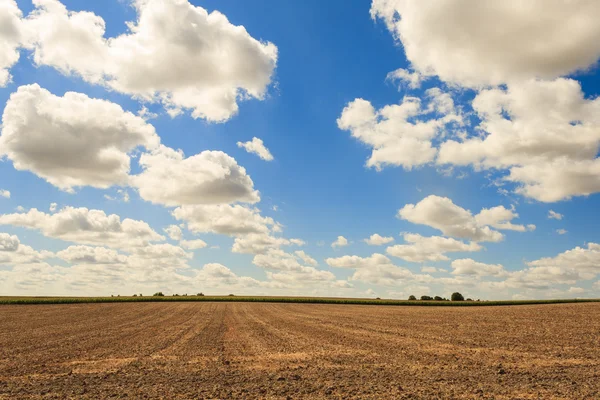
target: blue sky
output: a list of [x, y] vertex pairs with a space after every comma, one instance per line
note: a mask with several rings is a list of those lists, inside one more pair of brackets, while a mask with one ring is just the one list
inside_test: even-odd
[[[550, 49], [547, 38], [561, 35], [561, 29], [539, 21], [531, 31], [517, 29], [520, 20], [538, 21], [539, 13], [568, 12], [566, 22], [591, 12], [582, 4], [566, 10], [538, 8], [502, 13], [497, 22], [509, 32], [499, 39], [484, 23], [497, 9], [488, 1], [466, 13], [462, 2], [445, 1], [438, 11], [423, 5], [411, 10], [403, 1], [323, 2], [141, 0], [92, 2], [46, 0], [32, 1], [2, 0], [0, 11], [18, 27], [18, 34], [0, 33], [20, 58], [14, 63], [0, 53], [0, 67], [12, 76], [0, 88], [0, 103], [14, 106], [2, 116], [0, 189], [10, 191], [10, 198], [0, 198], [1, 230], [5, 243], [0, 276], [4, 294], [107, 294], [145, 291], [280, 294], [401, 297], [424, 294], [449, 296], [455, 289], [477, 298], [598, 297], [600, 249], [596, 249], [600, 179], [596, 160], [600, 131], [595, 99], [600, 89], [598, 27], [584, 18], [570, 38]], [[176, 161], [153, 163], [158, 179], [145, 173], [137, 161], [154, 150], [148, 129], [154, 129], [163, 147], [184, 152], [186, 157], [217, 151], [227, 154], [252, 182], [234, 182], [236, 193], [227, 192], [229, 176], [206, 183], [203, 160], [188, 169], [169, 169]], [[93, 155], [96, 138], [114, 134], [105, 147], [120, 146], [129, 134], [139, 141], [122, 152], [129, 161], [131, 182], [113, 176], [99, 183], [87, 156], [81, 161], [68, 140], [81, 140]], [[113, 242], [110, 235], [64, 207], [83, 208], [147, 223], [148, 229], [162, 238], [147, 241], [129, 233]], [[241, 206], [263, 219], [254, 237], [242, 228], [207, 226], [192, 228], [198, 217], [175, 218], [175, 208], [196, 207], [212, 218], [228, 218], [227, 209]], [[87, 96], [81, 102], [101, 99], [123, 108], [114, 112], [115, 120], [130, 112], [137, 126], [106, 127], [106, 119], [94, 118], [93, 105], [78, 108], [66, 101], [68, 91]], [[357, 99], [381, 112], [385, 106], [419, 104], [419, 111], [404, 118], [396, 114], [369, 119]], [[259, 137], [274, 158], [269, 162], [237, 145]], [[255, 250], [235, 251], [234, 240], [272, 240], [280, 241]], [[184, 240], [203, 240], [203, 248], [191, 249], [162, 229], [178, 224]], [[237, 111], [219, 104], [227, 90], [236, 92]], [[374, 233], [394, 240], [373, 246], [365, 242]], [[236, 197], [237, 192], [258, 189], [261, 200]], [[201, 25], [216, 10], [229, 21]], [[500, 206], [486, 222], [475, 217], [482, 210]], [[147, 37], [173, 53], [152, 53]], [[98, 34], [92, 19], [105, 21], [105, 34]], [[173, 184], [173, 193], [162, 195], [160, 185]], [[145, 15], [135, 31], [125, 24]], [[457, 16], [451, 21], [437, 19], [445, 11]], [[343, 246], [331, 246], [340, 235], [349, 242]], [[413, 213], [398, 213], [409, 204], [417, 205]], [[246, 226], [239, 214], [228, 223]], [[125, 45], [133, 43], [142, 48], [138, 54]], [[198, 22], [187, 27], [182, 15]], [[89, 64], [88, 49], [99, 59]], [[434, 21], [439, 29], [421, 29]], [[292, 239], [301, 239], [304, 245], [283, 242]], [[207, 87], [219, 93], [211, 100]], [[495, 138], [475, 144], [473, 138]], [[90, 122], [81, 126], [82, 112]], [[106, 41], [121, 36], [130, 41]], [[562, 219], [549, 218], [550, 209]], [[160, 21], [168, 34], [158, 31]], [[55, 142], [62, 150], [49, 150]], [[184, 67], [185, 73], [169, 72]]]

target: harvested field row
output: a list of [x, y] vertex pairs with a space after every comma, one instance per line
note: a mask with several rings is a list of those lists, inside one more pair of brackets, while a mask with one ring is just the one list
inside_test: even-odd
[[515, 399], [600, 399], [600, 303], [467, 308], [429, 307], [388, 307], [260, 303], [174, 302], [139, 303], [0, 306], [0, 398], [58, 398], [87, 399], [110, 398], [153, 398], [178, 399], [201, 398], [285, 398]]

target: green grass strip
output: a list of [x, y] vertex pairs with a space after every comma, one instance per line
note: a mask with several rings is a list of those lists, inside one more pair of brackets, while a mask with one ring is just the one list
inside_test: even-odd
[[23, 305], [46, 304], [69, 304], [102, 303], [151, 302], [249, 302], [282, 303], [323, 304], [379, 305], [396, 306], [445, 306], [454, 307], [477, 306], [499, 306], [522, 305], [577, 303], [600, 302], [600, 299], [570, 299], [536, 300], [485, 301], [423, 301], [419, 300], [413, 301], [406, 300], [372, 299], [321, 298], [315, 297], [290, 297], [246, 296], [147, 296], [139, 297], [117, 296], [115, 297], [0, 297], [0, 305]]

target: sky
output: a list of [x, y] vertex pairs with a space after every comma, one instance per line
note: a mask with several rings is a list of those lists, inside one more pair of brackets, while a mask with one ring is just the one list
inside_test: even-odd
[[600, 189], [600, 74], [597, 67], [600, 56], [600, 3], [593, 0], [560, 1], [428, 0], [318, 1], [108, 0], [96, 3], [71, 0], [0, 0], [0, 102], [3, 106], [0, 136], [0, 295], [113, 295], [185, 293], [403, 298], [425, 295], [449, 297], [454, 291], [479, 299], [524, 299], [600, 297], [599, 195]]

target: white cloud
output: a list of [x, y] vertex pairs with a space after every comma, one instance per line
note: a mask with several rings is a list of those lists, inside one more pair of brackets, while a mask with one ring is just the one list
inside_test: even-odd
[[349, 280], [381, 285], [388, 286], [394, 286], [411, 281], [423, 282], [432, 280], [432, 277], [428, 275], [419, 275], [413, 274], [410, 270], [394, 265], [389, 258], [381, 254], [376, 253], [366, 258], [356, 256], [345, 256], [337, 258], [327, 258], [326, 262], [329, 266], [339, 268], [350, 268], [356, 270]]
[[378, 234], [374, 234], [369, 237], [370, 238], [364, 239], [364, 242], [368, 244], [373, 246], [377, 246], [387, 244], [395, 240], [394, 239], [393, 237], [384, 237]]
[[204, 241], [200, 239], [196, 239], [194, 240], [182, 240], [179, 242], [180, 246], [186, 249], [192, 250], [201, 249], [207, 247], [207, 243]]
[[399, 105], [388, 105], [376, 111], [369, 101], [359, 98], [351, 102], [345, 107], [337, 121], [339, 129], [350, 131], [352, 136], [373, 149], [370, 157], [365, 165], [380, 170], [386, 166], [401, 166], [408, 170], [431, 162], [435, 159], [437, 151], [432, 144], [432, 140], [439, 135], [440, 131], [450, 123], [462, 124], [462, 117], [455, 113], [453, 105], [449, 108], [446, 96], [440, 98], [441, 92], [429, 91], [430, 103], [428, 107], [423, 108], [419, 98], [411, 97], [405, 97]]
[[140, 118], [124, 110], [118, 105], [105, 100], [93, 99], [81, 93], [68, 92], [62, 97], [55, 96], [36, 84], [21, 87], [9, 97], [2, 119], [2, 134], [0, 138], [0, 155], [6, 155], [18, 170], [28, 170], [43, 178], [60, 189], [70, 191], [74, 187], [87, 185], [102, 188], [127, 183], [130, 166], [129, 153], [138, 147], [154, 148], [161, 142], [153, 127]]
[[204, 151], [191, 157], [185, 158], [182, 152], [161, 145], [158, 149], [141, 155], [139, 162], [143, 169], [143, 173], [130, 177], [131, 184], [138, 189], [141, 197], [146, 200], [155, 203], [170, 206], [204, 204], [216, 204], [240, 201], [255, 203], [260, 200], [258, 191], [254, 190], [252, 179], [246, 174], [246, 170], [237, 164], [236, 160], [221, 151]]
[[551, 219], [562, 220], [564, 216], [561, 214], [552, 210], [549, 210], [548, 217], [548, 219]]
[[318, 262], [313, 258], [300, 249], [299, 251], [295, 251], [294, 254], [298, 257], [307, 265], [312, 266], [314, 267], [318, 265]]
[[392, 81], [399, 81], [405, 84], [412, 89], [418, 89], [421, 85], [422, 81], [426, 79], [423, 75], [418, 72], [414, 71], [412, 72], [406, 69], [400, 68], [387, 74], [386, 79]]
[[45, 236], [76, 243], [106, 246], [117, 248], [125, 248], [139, 246], [144, 246], [153, 241], [163, 241], [164, 237], [155, 232], [146, 222], [127, 218], [122, 220], [119, 216], [114, 214], [108, 215], [102, 210], [91, 210], [83, 208], [66, 207], [55, 213], [47, 214], [34, 208], [25, 213], [7, 214], [0, 215], [0, 225], [10, 225], [39, 230]]
[[426, 237], [416, 234], [405, 233], [404, 240], [410, 244], [401, 244], [389, 247], [386, 250], [387, 254], [400, 258], [406, 261], [419, 263], [443, 261], [450, 259], [444, 254], [450, 252], [472, 252], [482, 250], [481, 246], [474, 242], [466, 243], [451, 238], [447, 238], [438, 236]]
[[76, 246], [71, 246], [64, 250], [58, 252], [56, 256], [72, 264], [123, 264], [127, 262], [127, 256], [118, 253], [117, 251], [103, 247], [94, 247], [78, 245]]
[[579, 287], [570, 287], [568, 290], [569, 293], [574, 294], [581, 294], [586, 292], [587, 291], [583, 288]]
[[434, 273], [438, 272], [438, 269], [434, 267], [427, 266], [423, 266], [422, 268], [421, 266], [421, 271], [425, 273]]
[[245, 142], [237, 142], [237, 146], [245, 149], [248, 153], [252, 153], [257, 155], [263, 160], [268, 161], [272, 161], [274, 158], [270, 152], [265, 146], [262, 140], [254, 136], [251, 141]]
[[188, 229], [193, 232], [198, 233], [214, 233], [235, 236], [254, 233], [261, 234], [279, 230], [277, 223], [271, 217], [264, 217], [260, 215], [260, 211], [256, 208], [239, 205], [230, 205], [223, 204], [219, 205], [198, 205], [190, 206], [186, 205], [175, 209], [171, 214], [178, 220], [185, 221]]
[[210, 13], [185, 1], [133, 0], [138, 17], [135, 22], [128, 22], [129, 31], [117, 37], [105, 39], [105, 21], [91, 12], [70, 12], [58, 0], [35, 0], [36, 10], [25, 20], [35, 64], [52, 66], [65, 74], [77, 74], [90, 83], [102, 84], [116, 91], [149, 101], [161, 101], [170, 114], [190, 109], [193, 117], [219, 122], [226, 120], [238, 112], [238, 101], [249, 98], [263, 99], [277, 62], [277, 47], [271, 43], [259, 41], [250, 36], [243, 26], [233, 26], [225, 16], [217, 11]]
[[7, 266], [41, 263], [43, 259], [48, 258], [53, 256], [53, 253], [46, 251], [38, 252], [29, 246], [21, 244], [20, 240], [16, 235], [12, 235], [5, 233], [0, 233], [0, 265]]
[[416, 204], [407, 204], [397, 213], [400, 218], [416, 224], [423, 224], [439, 230], [447, 236], [469, 239], [476, 242], [480, 241], [497, 242], [503, 240], [503, 235], [499, 232], [490, 228], [487, 224], [490, 224], [497, 229], [507, 229], [526, 230], [521, 226], [512, 225], [508, 222], [517, 216], [517, 214], [500, 206], [489, 209], [483, 209], [480, 214], [473, 216], [470, 211], [454, 204], [450, 198], [430, 195]]
[[343, 236], [338, 236], [337, 238], [331, 245], [332, 248], [340, 247], [344, 247], [348, 245], [349, 244], [347, 239]]
[[180, 227], [176, 225], [169, 225], [168, 227], [163, 229], [163, 230], [169, 237], [171, 239], [176, 241], [180, 241], [182, 239], [183, 235], [182, 231]]
[[600, 244], [592, 243], [588, 243], [587, 248], [575, 247], [574, 249], [568, 250], [554, 257], [547, 257], [527, 263], [530, 267], [558, 268], [565, 271], [572, 270], [584, 273], [596, 274], [600, 273]]
[[270, 249], [264, 254], [259, 254], [254, 256], [253, 263], [257, 266], [271, 272], [267, 275], [270, 279], [289, 282], [301, 280], [318, 281], [331, 281], [335, 280], [335, 275], [328, 271], [319, 270], [311, 266], [302, 265], [301, 261], [306, 264], [311, 264], [315, 260], [304, 254], [290, 254], [278, 249]]
[[516, 190], [519, 194], [544, 202], [553, 202], [600, 191], [600, 160], [596, 157], [600, 142], [600, 99], [587, 99], [581, 89], [580, 83], [570, 79], [557, 79], [553, 81], [529, 81], [516, 85], [509, 85], [507, 89], [492, 89], [481, 91], [473, 101], [473, 108], [481, 119], [479, 128], [485, 135], [481, 137], [470, 137], [463, 141], [449, 140], [441, 145], [437, 162], [441, 164], [472, 165], [478, 169], [491, 169], [508, 170], [509, 174], [504, 179], [519, 185]]
[[498, 264], [495, 265], [478, 262], [468, 258], [466, 259], [461, 259], [453, 260], [451, 264], [453, 270], [451, 274], [460, 275], [491, 276], [502, 277], [509, 275], [502, 265]]
[[8, 199], [11, 197], [11, 192], [7, 190], [4, 190], [0, 189], [0, 197], [2, 197]]
[[471, 1], [467, 0], [373, 0], [371, 8], [371, 17], [383, 19], [391, 33], [401, 42], [409, 62], [414, 70], [426, 76], [436, 75], [445, 81], [467, 86], [494, 85], [531, 78], [550, 79], [584, 69], [595, 63], [600, 56], [600, 28], [595, 17], [600, 14], [600, 3], [593, 0], [557, 1], [534, 0], [524, 3], [519, 0], [498, 1], [494, 0]]
[[497, 229], [506, 230], [512, 230], [522, 232], [535, 229], [535, 225], [528, 225], [528, 226], [512, 224], [510, 221], [513, 219], [518, 218], [518, 214], [514, 211], [514, 207], [509, 210], [502, 206], [497, 206], [487, 209], [482, 209], [475, 217], [477, 224], [481, 226], [489, 226]]
[[556, 231], [559, 235], [563, 235], [567, 233], [568, 233], [568, 231], [564, 229], [557, 229]]
[[22, 14], [14, 0], [3, 0], [0, 4], [0, 27], [2, 27], [0, 34], [0, 88], [5, 86], [12, 80], [9, 70], [20, 58], [19, 49], [22, 39], [22, 25], [21, 20]]
[[49, 211], [51, 212], [55, 212], [57, 209], [57, 205], [58, 207], [57, 203], [51, 203], [49, 207]]
[[231, 251], [235, 253], [256, 254], [265, 254], [270, 249], [277, 249], [281, 246], [291, 244], [290, 240], [280, 237], [276, 237], [266, 233], [252, 233], [248, 234], [244, 234], [235, 238], [234, 243]]

